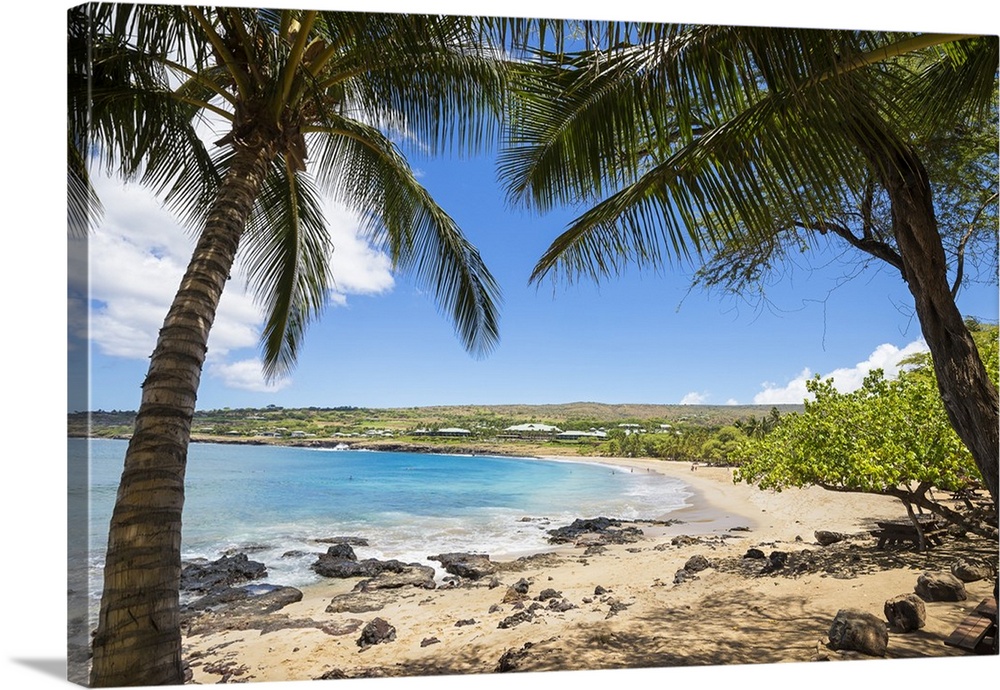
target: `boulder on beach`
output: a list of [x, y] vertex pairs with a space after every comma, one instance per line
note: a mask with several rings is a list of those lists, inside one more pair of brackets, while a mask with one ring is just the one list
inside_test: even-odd
[[548, 531], [550, 543], [555, 544], [576, 543], [585, 545], [602, 544], [616, 544], [635, 543], [644, 534], [642, 530], [634, 526], [624, 526], [621, 520], [604, 517], [583, 519], [579, 518], [569, 525]]
[[926, 608], [923, 600], [914, 594], [903, 594], [888, 600], [884, 603], [884, 612], [887, 620], [892, 628], [900, 632], [911, 632], [924, 627], [926, 620]]
[[498, 566], [490, 560], [488, 555], [459, 552], [460, 553], [446, 553], [428, 557], [428, 560], [440, 562], [446, 571], [451, 574], [463, 578], [475, 580], [492, 575], [497, 572]]
[[695, 573], [705, 570], [711, 567], [711, 563], [709, 561], [704, 555], [696, 554], [689, 558], [686, 562], [683, 569], [690, 572]]
[[213, 613], [224, 613], [228, 615], [240, 615], [247, 616], [268, 614], [279, 610], [292, 603], [296, 603], [302, 600], [303, 595], [301, 591], [292, 587], [273, 585], [247, 585], [249, 586], [217, 588], [210, 593], [184, 606], [182, 615], [212, 610]]
[[924, 572], [918, 579], [915, 589], [915, 593], [927, 602], [954, 602], [963, 601], [968, 598], [967, 592], [963, 582], [950, 573], [938, 572]]
[[355, 586], [355, 591], [362, 592], [368, 592], [387, 589], [398, 589], [406, 587], [415, 587], [425, 589], [436, 589], [435, 572], [432, 567], [413, 563], [406, 565], [402, 570], [396, 570], [387, 568], [371, 579], [363, 580]]
[[816, 530], [814, 533], [815, 541], [822, 546], [828, 546], [835, 543], [849, 539], [850, 535], [844, 533], [825, 530]]
[[992, 563], [983, 559], [960, 557], [953, 562], [950, 568], [951, 574], [965, 583], [968, 583], [993, 578], [996, 574], [996, 566]]
[[885, 622], [873, 614], [855, 609], [841, 609], [836, 615], [828, 633], [831, 648], [835, 650], [857, 651], [870, 656], [885, 656], [888, 644], [888, 633]]
[[396, 639], [396, 628], [383, 619], [377, 617], [366, 625], [356, 643], [362, 649], [378, 644], [390, 642]]
[[310, 566], [313, 571], [322, 576], [333, 578], [350, 578], [354, 577], [375, 578], [387, 572], [398, 574], [407, 573], [416, 568], [425, 567], [418, 564], [409, 564], [393, 559], [383, 561], [372, 558], [358, 561], [350, 545], [345, 544], [336, 544], [329, 547], [327, 553], [320, 555], [317, 560]]
[[251, 561], [246, 554], [237, 554], [230, 556], [224, 556], [215, 561], [204, 563], [192, 563], [183, 568], [180, 578], [180, 587], [181, 591], [200, 592], [205, 593], [224, 589], [231, 586], [267, 577], [267, 570], [265, 564], [255, 561]]

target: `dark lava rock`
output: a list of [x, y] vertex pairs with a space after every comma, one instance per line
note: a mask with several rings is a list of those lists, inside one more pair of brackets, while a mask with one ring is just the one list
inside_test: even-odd
[[761, 569], [761, 574], [770, 574], [784, 567], [788, 561], [789, 555], [787, 552], [775, 551], [769, 555], [767, 564]]
[[684, 566], [684, 570], [691, 572], [699, 572], [712, 566], [709, 561], [705, 556], [698, 554], [688, 559]]
[[748, 559], [765, 559], [766, 557], [765, 553], [761, 550], [757, 548], [749, 548], [743, 557], [743, 558]]
[[924, 627], [926, 620], [926, 608], [923, 600], [914, 594], [907, 594], [898, 596], [886, 601], [884, 605], [884, 614], [891, 627], [900, 632], [910, 632]]
[[413, 567], [417, 564], [407, 564], [394, 559], [383, 561], [375, 559], [367, 559], [359, 561], [341, 556], [343, 545], [336, 545], [330, 547], [327, 553], [320, 556], [318, 560], [312, 564], [311, 569], [321, 576], [335, 578], [348, 578], [355, 577], [374, 578], [385, 572], [401, 573]]
[[201, 592], [207, 592], [266, 577], [267, 573], [266, 566], [262, 563], [250, 560], [244, 553], [231, 556], [224, 556], [217, 560], [206, 564], [190, 564], [182, 570], [180, 580], [180, 589], [184, 591]]
[[364, 627], [360, 636], [357, 641], [357, 645], [363, 649], [374, 645], [393, 641], [396, 637], [396, 629], [382, 618], [375, 618]]
[[491, 576], [497, 572], [497, 565], [491, 561], [488, 555], [464, 553], [447, 553], [428, 557], [429, 560], [440, 562], [446, 571], [451, 574], [459, 577], [476, 580], [487, 576]]
[[293, 558], [306, 556], [311, 555], [317, 555], [312, 552], [308, 552], [299, 550], [291, 550], [283, 553], [281, 558]]
[[594, 592], [594, 595], [597, 596], [603, 595], [608, 593], [610, 591], [600, 585], [596, 585]]
[[696, 574], [692, 571], [683, 568], [676, 571], [673, 580], [673, 585], [678, 585], [688, 581], [698, 579]]
[[554, 589], [550, 588], [546, 588], [541, 591], [537, 597], [536, 597], [538, 601], [546, 601], [552, 599], [557, 599], [562, 597], [562, 593]]
[[565, 599], [552, 599], [548, 605], [548, 609], [557, 612], [563, 612], [577, 608], [577, 606]]
[[511, 604], [520, 602], [527, 598], [527, 594], [519, 592], [514, 586], [510, 586], [507, 590], [501, 602]]
[[533, 619], [533, 614], [527, 611], [520, 611], [502, 620], [497, 627], [500, 629], [507, 629], [512, 628], [522, 623], [529, 622]]
[[915, 587], [915, 593], [926, 601], [931, 602], [945, 601], [950, 602], [965, 601], [968, 597], [967, 592], [963, 582], [952, 574], [940, 572], [927, 572], [920, 576]]
[[369, 542], [365, 538], [350, 536], [336, 536], [338, 537], [320, 538], [312, 540], [317, 543], [332, 544], [346, 544], [352, 546], [361, 546], [365, 547], [369, 546]]
[[395, 566], [386, 569], [373, 578], [361, 581], [355, 586], [354, 591], [359, 592], [370, 592], [382, 589], [397, 589], [405, 587], [415, 587], [425, 589], [435, 589], [437, 585], [435, 581], [435, 570], [431, 567], [418, 564], [409, 564], [401, 569], [396, 569]]
[[520, 650], [508, 649], [503, 653], [494, 670], [495, 673], [502, 673], [518, 671], [522, 663], [528, 656], [532, 643], [529, 642], [524, 644]]
[[474, 619], [461, 619], [455, 622], [455, 627], [463, 627], [471, 625], [474, 625], [478, 622]]
[[850, 535], [838, 532], [823, 530], [816, 530], [814, 534], [816, 542], [823, 546], [827, 546], [835, 543], [849, 539]]
[[854, 609], [841, 609], [837, 614], [828, 633], [831, 648], [835, 650], [846, 650], [857, 651], [870, 656], [884, 656], [888, 645], [888, 633], [885, 622], [872, 614]]
[[530, 582], [522, 577], [519, 581], [511, 585], [511, 589], [515, 592], [522, 595], [526, 595], [530, 587]]
[[424, 638], [419, 645], [423, 648], [431, 645], [440, 643], [439, 639], [435, 637], [430, 637], [428, 638]]
[[382, 610], [386, 606], [398, 602], [399, 594], [393, 590], [377, 590], [369, 592], [351, 592], [335, 596], [325, 610], [328, 613], [357, 613], [357, 614]]
[[296, 588], [272, 585], [251, 585], [240, 587], [228, 587], [215, 590], [183, 607], [183, 612], [194, 612], [209, 611], [234, 615], [261, 615], [275, 612], [288, 605], [302, 600], [302, 592]]
[[960, 580], [966, 583], [992, 578], [996, 575], [996, 566], [983, 559], [959, 558], [950, 567], [951, 574]]
[[629, 605], [616, 599], [613, 599], [608, 602], [609, 604], [609, 611], [606, 617], [606, 619], [610, 618], [627, 609]]
[[643, 534], [642, 530], [633, 526], [623, 527], [621, 520], [603, 517], [585, 519], [579, 518], [569, 525], [548, 531], [550, 543], [555, 544], [574, 543], [583, 537], [588, 536], [596, 537], [599, 543], [623, 544], [636, 542]]
[[346, 543], [338, 543], [329, 547], [325, 555], [326, 557], [334, 559], [344, 559], [354, 561], [358, 560], [355, 552], [351, 545]]

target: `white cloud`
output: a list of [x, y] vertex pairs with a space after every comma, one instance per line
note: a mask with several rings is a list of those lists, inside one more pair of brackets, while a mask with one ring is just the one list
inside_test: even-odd
[[730, 398], [723, 404], [730, 406], [734, 406], [739, 405], [739, 403], [736, 399], [732, 398]]
[[703, 404], [708, 398], [708, 393], [689, 392], [681, 399], [680, 404], [683, 405], [696, 405]]
[[327, 206], [324, 211], [333, 248], [333, 252], [330, 261], [334, 283], [331, 287], [333, 292], [331, 299], [336, 304], [345, 304], [347, 294], [361, 294], [365, 295], [380, 294], [390, 291], [394, 285], [391, 261], [387, 255], [374, 249], [362, 234], [360, 220], [348, 211], [341, 208]]
[[263, 376], [261, 362], [257, 359], [248, 359], [230, 363], [210, 363], [207, 370], [209, 376], [221, 381], [226, 387], [253, 392], [276, 392], [289, 386], [292, 382], [290, 378], [282, 378], [270, 383], [266, 383]]
[[[865, 378], [873, 369], [882, 368], [889, 379], [898, 375], [901, 361], [914, 354], [929, 351], [924, 340], [916, 340], [902, 348], [887, 343], [878, 346], [865, 361], [857, 363], [852, 367], [843, 367], [821, 375], [822, 379], [832, 378], [837, 391], [846, 393], [856, 390], [861, 386]], [[813, 372], [808, 368], [804, 368], [798, 375], [783, 386], [768, 382], [762, 384], [763, 390], [754, 396], [754, 404], [799, 404], [810, 396], [806, 388], [806, 382], [813, 377]]]
[[[107, 356], [146, 359], [155, 347], [155, 341], [193, 251], [195, 238], [147, 190], [135, 185], [127, 187], [105, 178], [95, 180], [106, 211], [99, 228], [87, 237], [87, 284], [90, 300], [89, 336], [99, 351]], [[256, 347], [264, 315], [246, 290], [239, 259], [222, 297], [209, 340], [208, 361], [225, 384], [247, 390], [276, 390], [263, 384], [259, 369], [248, 366], [246, 360], [227, 365], [226, 359], [238, 350]], [[391, 262], [385, 254], [374, 249], [365, 238], [358, 218], [332, 205], [325, 210], [333, 246], [331, 265], [335, 283], [329, 286], [330, 305], [345, 306], [349, 295], [373, 295], [391, 291], [394, 285]], [[71, 268], [71, 286], [83, 290], [83, 261], [76, 261]], [[250, 382], [254, 370], [257, 384]], [[247, 388], [255, 384], [264, 388]]]

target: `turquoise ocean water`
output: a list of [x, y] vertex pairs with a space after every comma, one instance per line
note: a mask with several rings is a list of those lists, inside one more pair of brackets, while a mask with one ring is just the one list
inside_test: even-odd
[[[617, 466], [526, 459], [194, 443], [189, 449], [182, 534], [182, 557], [215, 559], [228, 552], [242, 551], [267, 565], [270, 584], [304, 586], [321, 579], [308, 568], [327, 547], [312, 540], [325, 537], [355, 536], [367, 539], [370, 546], [355, 548], [358, 558], [396, 559], [440, 567], [426, 557], [444, 552], [463, 551], [489, 554], [496, 560], [548, 549], [546, 530], [571, 523], [574, 518], [603, 516], [630, 519], [662, 519], [685, 504], [691, 493], [683, 481]], [[99, 599], [107, 531], [126, 448], [126, 441], [70, 439], [70, 559], [86, 571], [91, 600]]]

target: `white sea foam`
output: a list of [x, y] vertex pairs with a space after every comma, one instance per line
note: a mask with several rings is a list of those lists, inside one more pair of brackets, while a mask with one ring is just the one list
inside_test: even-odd
[[[304, 586], [322, 579], [310, 567], [329, 546], [318, 539], [342, 536], [365, 538], [369, 545], [353, 547], [358, 558], [394, 559], [430, 565], [443, 575], [441, 565], [428, 557], [447, 552], [483, 553], [500, 560], [552, 549], [547, 531], [569, 524], [576, 518], [658, 519], [686, 505], [691, 489], [681, 481], [615, 464], [556, 459], [537, 460], [488, 456], [443, 456], [268, 447], [239, 447], [198, 444], [190, 453], [181, 558], [214, 560], [226, 553], [246, 553], [250, 559], [263, 562], [268, 569], [267, 584]], [[92, 600], [99, 600], [108, 521], [120, 470], [124, 444], [96, 443], [91, 475], [91, 552], [88, 556]]]

